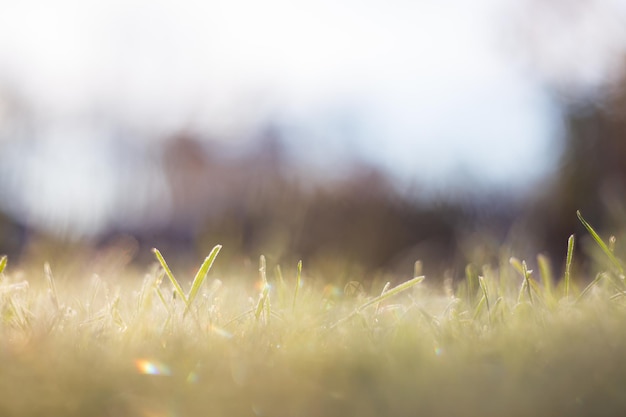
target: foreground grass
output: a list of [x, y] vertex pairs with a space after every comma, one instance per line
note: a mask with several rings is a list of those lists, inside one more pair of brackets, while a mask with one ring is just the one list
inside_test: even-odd
[[[512, 258], [510, 264], [478, 270], [468, 266], [464, 283], [429, 286], [419, 274], [395, 287], [373, 284], [370, 296], [355, 281], [342, 288], [303, 280], [300, 266], [284, 276], [277, 270], [268, 275], [263, 257], [257, 282], [207, 275], [220, 250], [217, 246], [190, 281], [176, 278], [159, 252], [155, 253], [160, 263], [141, 280], [118, 277], [95, 277], [87, 281], [56, 280], [47, 264], [41, 274], [24, 277], [8, 268], [0, 274], [0, 416], [433, 416], [624, 415], [626, 409], [626, 287], [621, 263], [598, 235], [594, 236], [607, 260], [606, 269], [584, 289], [572, 284], [570, 267], [575, 241], [571, 238], [564, 277], [554, 277], [546, 258], [538, 258], [538, 271], [529, 271], [526, 263]], [[0, 271], [6, 266], [6, 257], [0, 264]]]

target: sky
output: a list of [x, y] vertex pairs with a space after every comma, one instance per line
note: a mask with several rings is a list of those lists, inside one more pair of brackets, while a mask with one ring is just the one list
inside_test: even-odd
[[[80, 208], [80, 190], [93, 187], [93, 165], [106, 164], [100, 157], [104, 130], [92, 120], [99, 117], [132, 127], [151, 140], [190, 126], [216, 140], [245, 143], [270, 121], [287, 132], [288, 147], [294, 158], [327, 171], [347, 158], [359, 157], [388, 171], [400, 181], [417, 183], [432, 189], [463, 184], [469, 180], [486, 187], [515, 189], [539, 182], [555, 169], [562, 130], [558, 108], [541, 84], [521, 67], [502, 40], [512, 0], [340, 0], [233, 0], [223, 1], [159, 0], [72, 0], [15, 2], [0, 0], [0, 85], [20, 94], [45, 128], [35, 134], [43, 142], [31, 150], [31, 159], [54, 165], [54, 173], [38, 180], [49, 196], [51, 207], [69, 177], [76, 191], [71, 200]], [[61, 154], [76, 154], [77, 164], [63, 164]], [[96, 204], [104, 214], [106, 199]], [[113, 185], [102, 179], [103, 190]]]

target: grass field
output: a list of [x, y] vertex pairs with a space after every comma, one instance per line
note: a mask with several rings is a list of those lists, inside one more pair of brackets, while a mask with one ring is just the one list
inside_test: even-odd
[[174, 277], [161, 253], [155, 250], [157, 262], [143, 279], [120, 275], [82, 279], [56, 279], [49, 265], [43, 265], [40, 274], [14, 272], [5, 257], [0, 264], [0, 416], [539, 416], [617, 416], [626, 414], [626, 290], [622, 263], [614, 255], [612, 238], [606, 244], [580, 216], [604, 257], [599, 261], [604, 270], [581, 285], [571, 274], [572, 257], [577, 255], [573, 236], [564, 248], [565, 271], [554, 272], [546, 258], [539, 256], [536, 271], [529, 271], [526, 262], [515, 259], [483, 268], [467, 267], [465, 281], [452, 283], [422, 277], [417, 262], [414, 275], [395, 287], [374, 281], [366, 292], [356, 280], [342, 288], [308, 278], [301, 264], [285, 270], [268, 269], [261, 257], [258, 280], [217, 277], [219, 245], [211, 252], [194, 277]]

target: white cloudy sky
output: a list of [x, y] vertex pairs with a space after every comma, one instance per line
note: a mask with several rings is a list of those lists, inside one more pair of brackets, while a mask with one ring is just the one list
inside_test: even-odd
[[[290, 145], [297, 156], [312, 155], [318, 161], [335, 161], [346, 155], [359, 155], [392, 171], [400, 177], [438, 186], [471, 177], [497, 187], [512, 187], [540, 179], [555, 163], [559, 131], [558, 113], [545, 92], [517, 64], [502, 42], [508, 7], [520, 0], [333, 0], [159, 0], [98, 0], [16, 1], [0, 0], [0, 83], [22, 94], [44, 122], [55, 126], [56, 151], [63, 151], [63, 125], [73, 133], [66, 146], [76, 142], [76, 131], [83, 132], [84, 141], [97, 141], [82, 126], [89, 116], [104, 111], [112, 118], [149, 133], [161, 133], [192, 125], [226, 141], [244, 137], [269, 118], [277, 119], [299, 134]], [[81, 152], [88, 152], [89, 146], [82, 145]]]

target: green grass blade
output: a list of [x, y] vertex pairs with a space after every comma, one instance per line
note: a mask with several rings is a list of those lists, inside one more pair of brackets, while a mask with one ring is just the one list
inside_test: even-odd
[[520, 261], [516, 257], [511, 257], [509, 262], [513, 267], [523, 278], [522, 286], [519, 293], [518, 298], [518, 303], [521, 302], [523, 295], [524, 291], [526, 291], [529, 301], [532, 305], [533, 301], [532, 292], [531, 293], [530, 277], [533, 270], [528, 270], [527, 265], [525, 261]]
[[568, 243], [566, 261], [565, 278], [564, 276], [565, 286], [565, 297], [569, 299], [571, 276], [571, 267], [573, 259], [573, 255], [575, 243], [575, 237], [572, 233], [568, 240]]
[[262, 254], [260, 257], [260, 264], [259, 271], [262, 284], [262, 288], [257, 305], [255, 309], [255, 318], [258, 320], [265, 309], [269, 306], [268, 302], [269, 292], [270, 287], [267, 280], [266, 273], [266, 259]]
[[[502, 306], [504, 305], [504, 301], [503, 297], [498, 297], [494, 303], [493, 308], [493, 310], [494, 314], [498, 312], [500, 310], [498, 309], [503, 310]], [[502, 317], [504, 316], [504, 312], [502, 311], [500, 311], [500, 317]]]
[[271, 315], [272, 315], [271, 306], [271, 300], [269, 294], [269, 289], [270, 289], [269, 285], [265, 288], [267, 288], [267, 293], [265, 297], [264, 307], [265, 315], [265, 325], [269, 324]]
[[285, 305], [285, 297], [287, 289], [282, 272], [282, 269], [280, 265], [276, 265], [274, 272], [275, 277], [278, 300], [278, 302], [281, 307]]
[[523, 269], [524, 277], [526, 284], [527, 293], [530, 303], [533, 304], [532, 290], [531, 288], [530, 279], [530, 275], [532, 271], [528, 270], [527, 265], [525, 261], [523, 261], [522, 264]]
[[472, 264], [468, 264], [465, 269], [466, 280], [467, 284], [467, 299], [469, 308], [474, 307], [477, 301], [478, 297], [479, 282], [478, 281], [478, 272]]
[[419, 276], [405, 282], [401, 284], [370, 300], [359, 306], [356, 310], [358, 312], [372, 305], [376, 304], [410, 288], [422, 282], [425, 278], [425, 276]]
[[261, 280], [264, 285], [267, 285], [268, 281], [267, 282], [266, 267], [266, 259], [264, 255], [260, 255], [259, 271]]
[[170, 310], [167, 302], [162, 292], [159, 287], [154, 287], [155, 293], [156, 291], [157, 296], [160, 300], [168, 313], [168, 315], [171, 315], [171, 311]]
[[300, 286], [301, 286], [301, 280], [302, 264], [302, 260], [300, 260], [297, 265], [297, 271], [296, 282], [292, 306], [292, 312], [295, 311], [296, 303]]
[[354, 310], [348, 315], [344, 317], [337, 321], [328, 328], [332, 329], [358, 315], [360, 315], [361, 311], [373, 305], [377, 305], [381, 302], [420, 283], [425, 279], [425, 276], [418, 276], [401, 284], [366, 302], [358, 307]]
[[474, 313], [472, 317], [473, 320], [476, 320], [480, 315], [485, 305], [485, 302], [486, 300], [484, 296], [482, 296], [479, 301], [475, 309], [474, 308]]
[[0, 274], [3, 272], [6, 267], [8, 261], [6, 255], [5, 255], [1, 257], [0, 258]]
[[255, 313], [256, 308], [252, 308], [236, 316], [225, 323], [222, 327], [225, 328], [232, 324], [233, 323], [238, 321], [251, 314]]
[[615, 294], [610, 297], [610, 300], [615, 300], [620, 298], [626, 296], [626, 292], [622, 291]]
[[282, 267], [281, 269], [280, 265], [276, 265], [275, 272], [275, 277], [278, 284], [281, 288], [285, 286], [284, 279], [282, 272]]
[[606, 275], [603, 273], [599, 273], [594, 279], [578, 296], [575, 302], [579, 302], [586, 293], [590, 291], [593, 287], [599, 283], [599, 281]]
[[551, 264], [549, 258], [545, 255], [541, 254], [537, 256], [537, 261], [539, 272], [544, 289], [545, 293], [547, 299], [552, 299], [552, 296], [554, 281]]
[[48, 291], [50, 299], [55, 308], [56, 312], [60, 311], [60, 304], [58, 300], [58, 294], [55, 283], [54, 277], [51, 270], [50, 264], [46, 261], [44, 264], [44, 274], [48, 283], [49, 288]]
[[514, 257], [511, 257], [509, 260], [510, 265], [523, 277], [524, 276], [524, 272], [522, 264], [522, 262], [518, 259]]
[[478, 276], [478, 279], [479, 285], [482, 291], [486, 306], [487, 309], [489, 322], [491, 323], [491, 312], [488, 294], [487, 287], [484, 279], [482, 276]]
[[532, 279], [532, 275], [529, 280], [529, 283], [533, 294], [533, 299], [535, 303], [536, 306], [538, 302], [543, 308], [548, 307], [547, 300], [546, 302], [545, 295], [545, 291], [546, 290], [542, 291], [542, 287], [539, 286], [538, 282]]
[[255, 318], [258, 320], [261, 316], [266, 304], [266, 300], [268, 296], [269, 292], [269, 286], [265, 285], [263, 288], [261, 293], [259, 297], [259, 300], [255, 309]]
[[165, 272], [172, 284], [174, 288], [175, 292], [184, 302], [187, 308], [190, 307], [186, 296], [180, 285], [174, 276], [168, 265], [162, 255], [158, 249], [154, 248], [153, 251], [157, 259], [165, 271]]
[[621, 275], [624, 275], [624, 270], [620, 262], [602, 239], [587, 221], [583, 217], [580, 211], [578, 209], [577, 214], [578, 218], [587, 230], [592, 236], [596, 242], [607, 256], [611, 262], [617, 269]]
[[195, 276], [190, 290], [187, 296], [187, 304], [190, 306], [196, 297], [198, 293], [200, 288], [205, 280], [214, 262], [222, 247], [221, 245], [216, 245], [205, 259]]
[[[391, 282], [386, 282], [381, 292], [381, 295], [384, 295], [389, 289], [391, 285]], [[380, 304], [379, 302], [376, 306], [375, 314], [379, 314], [378, 313], [380, 309]]]

